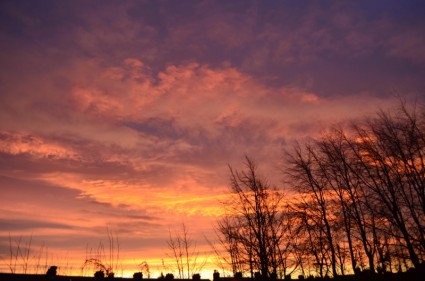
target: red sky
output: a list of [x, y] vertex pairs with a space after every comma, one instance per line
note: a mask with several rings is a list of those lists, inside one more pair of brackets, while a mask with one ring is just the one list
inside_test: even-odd
[[[1, 1], [0, 7], [0, 271], [8, 271], [9, 255], [9, 235], [15, 240], [22, 236], [26, 242], [31, 235], [34, 252], [44, 244], [48, 248], [49, 262], [61, 266], [62, 273], [73, 271], [84, 262], [87, 247], [96, 249], [101, 240], [107, 242], [107, 227], [118, 235], [123, 259], [130, 273], [136, 270], [134, 265], [147, 260], [155, 277], [165, 269], [154, 264], [166, 259], [168, 230], [178, 228], [184, 221], [200, 249], [209, 250], [203, 236], [212, 237], [215, 223], [221, 213], [221, 203], [228, 193], [228, 164], [239, 168], [245, 154], [256, 160], [262, 173], [280, 185], [279, 163], [283, 149], [290, 148], [294, 141], [316, 136], [327, 126], [371, 114], [396, 102], [395, 95], [424, 103], [425, 45], [425, 7], [421, 1], [357, 1], [350, 3], [331, 1], [53, 1]], [[74, 265], [65, 269], [64, 260]], [[209, 269], [215, 266], [211, 255]]]

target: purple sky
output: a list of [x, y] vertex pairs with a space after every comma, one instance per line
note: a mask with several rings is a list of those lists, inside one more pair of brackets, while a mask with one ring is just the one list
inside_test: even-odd
[[0, 1], [0, 271], [8, 271], [9, 253], [9, 233], [13, 238], [33, 236], [34, 249], [43, 244], [48, 246], [51, 263], [67, 260], [76, 264], [73, 269], [61, 269], [66, 273], [76, 269], [84, 262], [86, 246], [96, 248], [100, 240], [106, 240], [106, 226], [119, 235], [123, 258], [131, 271], [131, 261], [149, 260], [155, 273], [161, 273], [160, 258], [166, 259], [168, 231], [185, 222], [201, 249], [208, 249], [203, 238], [212, 234], [214, 224], [221, 214], [221, 202], [228, 192], [228, 164], [240, 168], [245, 154], [256, 160], [262, 172], [277, 185], [282, 178], [278, 171], [282, 150], [291, 146], [294, 141], [316, 136], [328, 126], [374, 113], [380, 108], [387, 108], [397, 102], [396, 95], [417, 102], [425, 102], [425, 1], [54, 1]]

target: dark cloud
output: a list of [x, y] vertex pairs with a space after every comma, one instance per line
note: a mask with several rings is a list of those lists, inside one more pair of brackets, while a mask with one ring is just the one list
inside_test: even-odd
[[166, 119], [159, 117], [152, 117], [142, 122], [125, 122], [122, 124], [142, 133], [160, 138], [178, 139], [186, 135], [182, 132], [179, 132], [176, 127], [175, 120], [171, 119]]
[[0, 219], [0, 228], [4, 231], [18, 231], [22, 232], [31, 231], [35, 231], [41, 229], [70, 229], [74, 228], [70, 225], [59, 223], [53, 223], [51, 222], [38, 220], [33, 218], [26, 219], [28, 220], [20, 219], [11, 220], [9, 219]]

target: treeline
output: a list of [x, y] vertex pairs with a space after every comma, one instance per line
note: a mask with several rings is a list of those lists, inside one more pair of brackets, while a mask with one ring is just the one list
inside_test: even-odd
[[391, 112], [381, 111], [374, 116], [343, 126], [335, 127], [324, 133], [321, 138], [297, 145], [284, 152], [282, 171], [285, 182], [285, 188], [276, 188], [260, 175], [254, 162], [247, 156], [245, 169], [238, 171], [230, 167], [230, 187], [235, 196], [225, 204], [227, 215], [220, 220], [217, 228], [221, 245], [226, 249], [226, 255], [221, 258], [230, 265], [234, 273], [241, 272], [248, 276], [281, 277], [297, 274], [305, 276], [313, 275], [323, 277], [366, 272], [373, 273], [399, 272], [424, 267], [425, 251], [425, 111], [417, 107], [410, 108], [402, 102], [399, 107]]

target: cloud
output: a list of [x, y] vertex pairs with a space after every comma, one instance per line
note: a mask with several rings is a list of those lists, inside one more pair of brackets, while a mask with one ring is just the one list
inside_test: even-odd
[[[56, 96], [56, 87], [46, 86], [45, 98], [56, 106], [56, 110], [36, 111], [38, 98], [37, 91], [26, 95], [26, 109], [33, 113], [31, 120], [22, 119], [23, 108], [9, 113], [17, 118], [8, 125], [15, 130], [4, 130], [2, 140], [2, 152], [19, 158], [21, 167], [27, 161], [27, 172], [38, 160], [38, 178], [79, 189], [102, 202], [114, 200], [116, 205], [132, 199], [133, 204], [140, 204], [139, 200], [119, 196], [119, 190], [156, 190], [172, 186], [173, 182], [184, 181], [184, 174], [194, 170], [203, 179], [195, 184], [206, 188], [211, 186], [211, 180], [218, 181], [221, 189], [226, 182], [209, 173], [208, 169], [217, 169], [225, 173], [226, 164], [235, 162], [246, 153], [256, 154], [261, 159], [267, 159], [268, 153], [276, 154], [289, 135], [293, 137], [317, 133], [321, 127], [313, 124], [322, 124], [346, 114], [346, 100], [332, 100], [321, 97], [316, 93], [294, 85], [283, 86], [278, 88], [264, 84], [262, 80], [229, 65], [216, 67], [195, 63], [171, 65], [154, 72], [151, 66], [137, 58], [128, 57], [115, 64], [110, 64], [98, 59], [74, 62], [66, 75], [74, 86], [65, 89], [61, 94], [66, 103]], [[117, 196], [108, 195], [101, 191], [109, 188], [117, 191]], [[376, 99], [370, 103], [371, 108], [381, 100]], [[49, 127], [41, 125], [48, 120]], [[298, 123], [311, 125], [299, 127]]]
[[[190, 127], [191, 123], [211, 124], [215, 120], [227, 112], [235, 112], [242, 116], [249, 110], [252, 115], [260, 113], [270, 104], [260, 103], [263, 99], [267, 102], [309, 103], [318, 101], [319, 97], [313, 93], [309, 93], [295, 87], [281, 88], [276, 95], [274, 89], [265, 87], [251, 77], [231, 67], [217, 68], [195, 64], [177, 66], [173, 65], [160, 72], [156, 75], [146, 76], [142, 67], [137, 74], [133, 68], [131, 75], [124, 74], [126, 72], [125, 66], [113, 66], [114, 71], [123, 74], [118, 76], [108, 76], [102, 75], [102, 80], [96, 79], [87, 87], [74, 89], [73, 94], [78, 108], [89, 114], [126, 121], [157, 120], [158, 116], [163, 120], [171, 120], [177, 124]], [[137, 78], [123, 81], [123, 76], [132, 76]], [[118, 88], [122, 91], [113, 91]], [[105, 73], [111, 73], [108, 69]]]
[[421, 50], [421, 46], [425, 45], [425, 39], [422, 35], [424, 31], [420, 28], [412, 28], [408, 27], [410, 28], [405, 28], [397, 33], [393, 34], [389, 37], [387, 42], [385, 42], [386, 46], [386, 53], [388, 56], [395, 57], [401, 59], [406, 59], [415, 64], [424, 64], [425, 60], [425, 54]]
[[15, 220], [5, 219], [0, 219], [0, 224], [2, 228], [2, 231], [16, 231], [20, 232], [29, 231], [38, 231], [41, 229], [54, 229], [52, 230], [61, 229], [69, 229], [73, 228], [69, 225], [60, 223], [54, 223], [46, 221], [43, 221], [31, 219], [23, 220], [24, 219], [19, 220], [13, 219]]
[[14, 155], [21, 154], [27, 154], [31, 155], [35, 157], [41, 157], [63, 159], [77, 159], [77, 154], [73, 150], [63, 147], [59, 144], [52, 143], [48, 143], [40, 137], [27, 134], [22, 133], [24, 132], [11, 133], [13, 132], [2, 131], [4, 132], [0, 132], [0, 152]]

